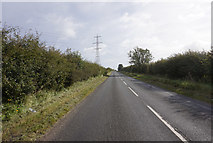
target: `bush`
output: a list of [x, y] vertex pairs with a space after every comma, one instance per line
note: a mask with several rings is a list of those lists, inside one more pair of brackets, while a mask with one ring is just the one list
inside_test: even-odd
[[2, 30], [2, 55], [3, 59], [2, 68], [2, 88], [3, 102], [8, 102], [8, 99], [12, 99], [12, 101], [24, 99], [25, 96], [43, 89], [48, 90], [60, 90], [73, 84], [74, 82], [79, 81], [86, 80], [90, 77], [94, 77], [105, 73], [106, 69], [94, 63], [92, 63], [83, 60], [79, 52], [73, 52], [69, 48], [64, 54], [57, 50], [53, 47], [47, 47], [44, 43], [40, 41], [38, 33], [37, 35], [29, 33], [21, 37], [20, 30], [17, 28], [9, 27], [5, 26]]
[[162, 59], [156, 62], [155, 62], [148, 64], [144, 64], [140, 66], [131, 65], [131, 66], [126, 67], [122, 68], [122, 71], [138, 73], [144, 73], [165, 76], [174, 79], [184, 79], [195, 81], [199, 81], [211, 83], [211, 67], [212, 55], [212, 51], [208, 52], [190, 51], [190, 50], [186, 52], [181, 54], [176, 54], [166, 59]]

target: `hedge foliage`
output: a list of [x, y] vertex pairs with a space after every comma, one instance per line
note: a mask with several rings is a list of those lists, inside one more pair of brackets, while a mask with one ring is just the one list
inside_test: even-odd
[[94, 63], [83, 60], [79, 52], [72, 52], [71, 49], [67, 49], [65, 53], [63, 53], [53, 47], [46, 47], [45, 43], [41, 42], [39, 38], [39, 34], [28, 33], [21, 37], [20, 30], [17, 28], [4, 26], [2, 30], [2, 69], [2, 88], [3, 102], [7, 102], [8, 100], [15, 99], [13, 100], [23, 99], [26, 95], [37, 92], [39, 90], [45, 89], [46, 90], [60, 90], [71, 85], [75, 82], [79, 81], [86, 80], [90, 77], [94, 77], [105, 73], [106, 69]]
[[148, 64], [144, 64], [140, 66], [133, 65], [126, 67], [123, 68], [122, 71], [137, 73], [144, 73], [148, 74], [165, 76], [174, 79], [184, 79], [196, 81], [200, 81], [210, 83], [211, 81], [211, 69], [212, 55], [212, 51], [207, 52], [203, 51], [202, 52], [198, 51], [190, 51], [190, 50], [184, 53], [182, 53], [176, 54], [166, 59], [162, 59], [157, 61], [158, 62], [153, 62]]

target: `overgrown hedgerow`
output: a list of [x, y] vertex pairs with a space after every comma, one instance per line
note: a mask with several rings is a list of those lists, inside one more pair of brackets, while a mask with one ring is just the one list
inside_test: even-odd
[[141, 66], [132, 65], [127, 67], [122, 68], [122, 71], [137, 73], [142, 73], [154, 75], [158, 75], [167, 77], [171, 79], [178, 79], [195, 81], [209, 83], [211, 82], [211, 63], [213, 58], [212, 55], [212, 51], [207, 52], [203, 51], [202, 52], [198, 51], [190, 51], [190, 50], [184, 53], [182, 53], [176, 54], [166, 59], [162, 59], [155, 62], [150, 63], [146, 64], [142, 64]]
[[16, 28], [5, 26], [2, 30], [2, 69], [2, 87], [3, 103], [14, 101], [22, 102], [25, 96], [36, 92], [43, 89], [48, 90], [55, 90], [57, 91], [69, 86], [78, 81], [86, 80], [90, 77], [94, 77], [105, 73], [106, 69], [94, 63], [83, 60], [79, 52], [74, 52], [69, 49], [64, 53], [58, 50], [53, 47], [47, 47], [45, 43], [41, 42], [39, 38], [39, 34], [28, 33], [21, 37], [20, 30]]

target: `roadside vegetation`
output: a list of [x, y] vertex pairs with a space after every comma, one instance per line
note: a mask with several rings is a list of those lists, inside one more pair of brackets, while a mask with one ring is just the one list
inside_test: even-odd
[[10, 119], [6, 121], [3, 121], [3, 141], [34, 141], [44, 135], [47, 130], [55, 123], [72, 109], [77, 104], [84, 99], [84, 98], [95, 90], [97, 86], [101, 84], [107, 77], [105, 76], [98, 76], [90, 78], [86, 81], [78, 82], [75, 83], [71, 86], [67, 88], [60, 91], [40, 91], [36, 94], [28, 95], [24, 103], [20, 105], [12, 104], [8, 103], [3, 105], [3, 110], [6, 112], [2, 115], [6, 115], [10, 114]]
[[29, 32], [22, 36], [21, 31], [17, 28], [5, 26], [2, 29], [2, 42], [1, 46], [2, 52], [2, 64], [1, 62], [2, 70], [2, 106], [1, 104], [2, 112], [1, 117], [3, 125], [3, 140], [11, 141], [22, 140], [35, 140], [40, 135], [44, 133], [46, 129], [52, 125], [61, 117], [65, 114], [77, 103], [90, 93], [100, 84], [105, 80], [107, 75], [112, 69], [108, 68], [107, 69], [97, 64], [84, 60], [78, 51], [72, 51], [68, 49], [63, 53], [53, 47], [46, 46], [46, 44], [39, 39], [39, 34], [33, 34]]
[[211, 103], [211, 84], [196, 82], [188, 80], [168, 79], [170, 78], [160, 76], [144, 74], [133, 73], [125, 72], [121, 72], [123, 73], [134, 78], [159, 87], [175, 92], [179, 94], [183, 95], [199, 100], [209, 103]]
[[211, 64], [213, 59], [212, 54], [212, 50], [208, 52], [202, 51], [203, 52], [197, 51], [192, 51], [190, 50], [186, 52], [173, 55], [166, 59], [162, 59], [158, 61], [154, 62], [150, 62], [152, 58], [149, 50], [144, 50], [140, 48], [136, 48], [129, 52], [130, 62], [132, 65], [125, 67], [119, 63], [118, 70], [128, 75], [141, 80], [178, 93], [184, 95], [200, 100], [210, 103], [213, 101], [211, 96], [212, 92], [211, 87]]
[[2, 71], [2, 79], [3, 85], [2, 89], [3, 99], [3, 103], [14, 101], [21, 103], [27, 95], [38, 92], [40, 90], [54, 90], [58, 91], [69, 86], [78, 81], [81, 81], [89, 79], [89, 77], [94, 77], [99, 75], [103, 75], [106, 69], [94, 63], [83, 60], [79, 52], [75, 51], [71, 51], [71, 49], [67, 49], [65, 53], [63, 53], [53, 47], [47, 47], [44, 42], [41, 42], [39, 38], [39, 34], [34, 35], [30, 33], [28, 33], [23, 36], [18, 28], [4, 27], [2, 31], [2, 54], [3, 58]]

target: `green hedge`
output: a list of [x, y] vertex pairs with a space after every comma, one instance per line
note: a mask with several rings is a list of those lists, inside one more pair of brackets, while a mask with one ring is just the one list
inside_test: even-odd
[[206, 82], [210, 83], [211, 81], [211, 69], [212, 55], [212, 51], [207, 52], [201, 51], [203, 52], [196, 51], [192, 51], [188, 51], [180, 54], [176, 54], [166, 59], [162, 59], [156, 62], [151, 63], [147, 64], [143, 64], [142, 66], [138, 67], [134, 65], [128, 66], [129, 67], [125, 67], [121, 70], [128, 72], [142, 73], [165, 76], [174, 79], [185, 79], [189, 80]]
[[3, 102], [8, 102], [8, 100], [13, 100], [22, 101], [18, 99], [24, 99], [25, 96], [43, 89], [48, 90], [61, 90], [61, 89], [69, 86], [75, 82], [78, 81], [86, 80], [90, 77], [94, 77], [105, 73], [106, 69], [94, 63], [91, 63], [82, 59], [81, 55], [77, 52], [72, 52], [70, 48], [64, 53], [61, 52], [53, 47], [46, 47], [45, 43], [41, 42], [38, 34], [34, 34], [28, 33], [21, 37], [20, 30], [16, 28], [4, 26], [2, 30], [2, 63], [2, 88]]

